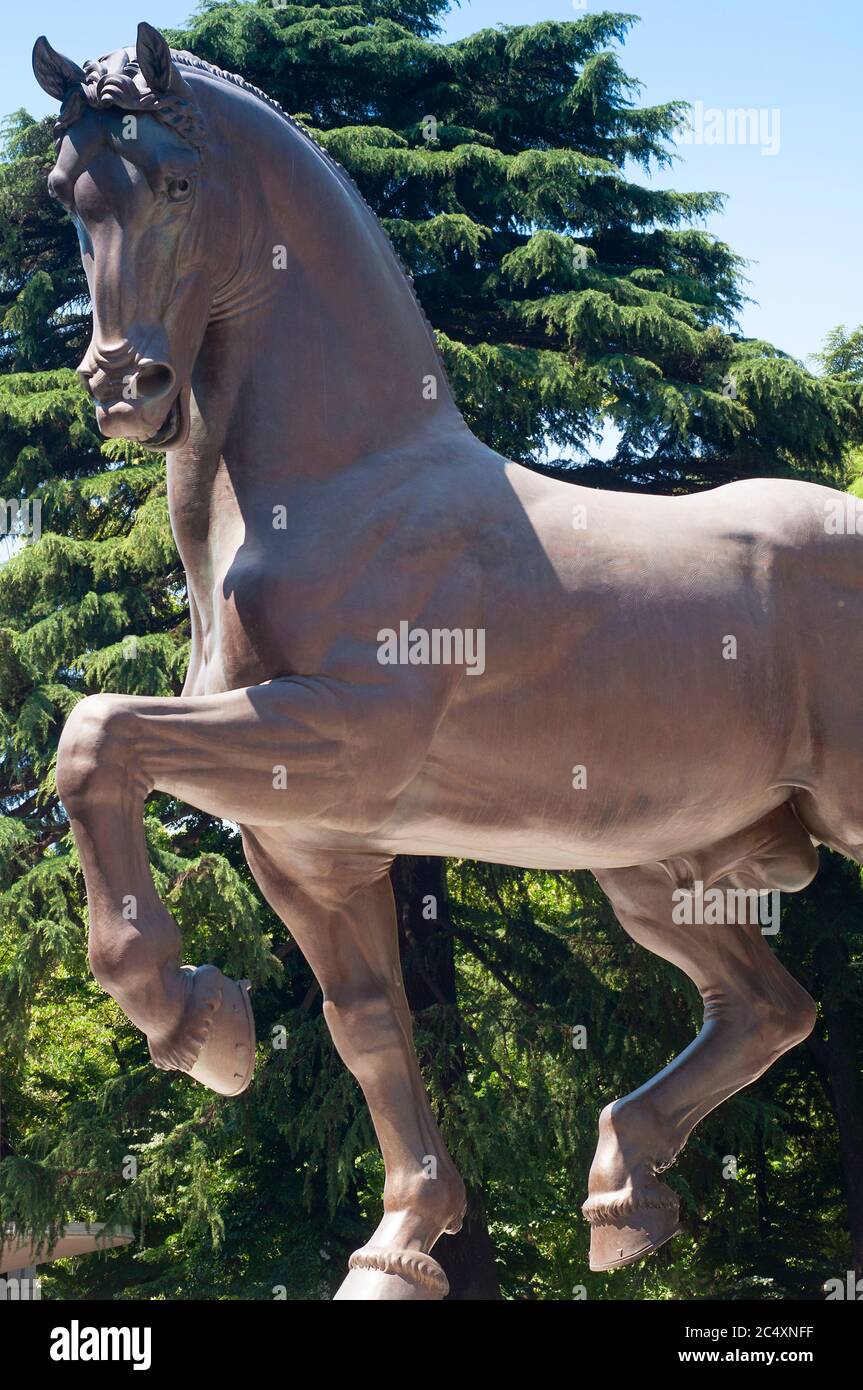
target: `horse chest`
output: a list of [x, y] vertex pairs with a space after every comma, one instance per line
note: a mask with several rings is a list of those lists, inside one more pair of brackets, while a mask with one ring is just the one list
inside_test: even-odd
[[294, 668], [289, 654], [296, 645], [291, 639], [290, 607], [281, 599], [276, 613], [271, 590], [268, 602], [266, 581], [262, 577], [256, 582], [249, 576], [239, 585], [220, 585], [213, 594], [211, 608], [212, 618], [208, 656], [215, 675], [218, 670], [225, 683], [224, 688], [233, 689], [271, 679]]
[[323, 656], [339, 626], [338, 610], [322, 611], [319, 603], [313, 603], [301, 576], [271, 570], [244, 560], [234, 562], [220, 579], [213, 583], [201, 604], [200, 639], [202, 681], [208, 693], [256, 684], [288, 674], [315, 672], [321, 668]]

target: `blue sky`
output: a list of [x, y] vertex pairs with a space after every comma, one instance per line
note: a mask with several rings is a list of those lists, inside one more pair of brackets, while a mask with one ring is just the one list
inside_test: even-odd
[[[641, 17], [621, 52], [624, 68], [644, 84], [642, 99], [647, 105], [677, 98], [701, 103], [709, 123], [711, 109], [754, 108], [765, 112], [765, 144], [779, 136], [778, 153], [765, 156], [758, 144], [695, 143], [680, 147], [680, 161], [653, 181], [680, 189], [716, 189], [729, 194], [725, 212], [708, 226], [751, 262], [749, 292], [757, 302], [746, 308], [741, 321], [746, 334], [764, 337], [802, 359], [819, 348], [826, 332], [838, 322], [855, 325], [863, 320], [861, 144], [861, 58], [863, 54], [863, 7], [860, 0], [635, 0], [619, 6], [574, 0], [467, 0], [451, 13], [444, 38], [457, 38], [484, 27], [578, 17], [585, 9], [617, 9]], [[4, 46], [0, 64], [0, 111], [23, 106], [40, 115], [53, 107], [31, 76], [29, 55], [35, 36], [44, 31], [56, 47], [78, 61], [132, 40], [139, 18], [157, 25], [181, 24], [195, 6], [180, 0], [36, 0], [29, 6], [7, 6], [3, 18]]]

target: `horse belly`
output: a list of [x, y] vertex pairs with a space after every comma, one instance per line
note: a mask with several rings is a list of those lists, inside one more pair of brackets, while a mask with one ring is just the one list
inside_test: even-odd
[[438, 730], [421, 773], [401, 797], [389, 828], [392, 843], [406, 835], [414, 852], [447, 854], [540, 867], [610, 867], [648, 861], [704, 845], [753, 823], [788, 798], [787, 772], [807, 740], [796, 669], [785, 657], [769, 612], [739, 609], [733, 618], [726, 604], [701, 603], [689, 623], [678, 608], [676, 624], [662, 617], [660, 629], [644, 614], [641, 635], [620, 621], [586, 635], [536, 684], [525, 678], [508, 689], [490, 679], [488, 693], [481, 693], [482, 677], [463, 682], [464, 698], [451, 708]]

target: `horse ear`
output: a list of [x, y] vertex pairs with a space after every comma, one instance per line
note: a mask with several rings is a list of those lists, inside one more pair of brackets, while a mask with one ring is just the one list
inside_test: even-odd
[[173, 72], [170, 48], [163, 35], [151, 25], [142, 21], [138, 26], [136, 42], [136, 55], [142, 73], [151, 91], [158, 93], [167, 92], [171, 84]]
[[85, 73], [79, 66], [53, 49], [45, 36], [40, 36], [34, 45], [32, 56], [32, 62], [34, 74], [42, 89], [57, 100], [62, 100], [67, 90], [74, 84], [86, 81]]

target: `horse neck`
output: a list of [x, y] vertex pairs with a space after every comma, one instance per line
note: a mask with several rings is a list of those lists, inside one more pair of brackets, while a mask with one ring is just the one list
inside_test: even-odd
[[193, 429], [189, 445], [172, 458], [198, 490], [224, 466], [238, 498], [260, 486], [328, 476], [375, 456], [383, 458], [433, 435], [466, 428], [451, 396], [431, 332], [382, 229], [348, 178], [304, 133], [253, 96], [218, 79], [192, 74], [189, 78], [203, 111], [218, 175], [234, 190], [235, 226], [229, 235], [219, 226], [200, 230], [225, 241], [225, 259], [210, 321], [193, 376]]

